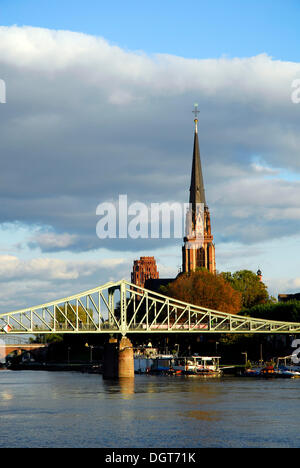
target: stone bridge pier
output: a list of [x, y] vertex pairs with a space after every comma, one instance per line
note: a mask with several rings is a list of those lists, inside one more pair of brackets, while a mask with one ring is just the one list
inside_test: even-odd
[[103, 378], [106, 379], [127, 378], [134, 379], [134, 359], [133, 346], [129, 338], [125, 336], [123, 336], [119, 344], [117, 339], [113, 338], [110, 338], [108, 343], [106, 343], [104, 350]]

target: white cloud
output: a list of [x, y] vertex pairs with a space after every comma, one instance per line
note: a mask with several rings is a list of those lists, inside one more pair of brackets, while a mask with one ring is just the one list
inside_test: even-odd
[[66, 280], [77, 279], [81, 277], [90, 276], [103, 269], [108, 270], [113, 270], [126, 263], [126, 260], [122, 258], [91, 260], [86, 261], [66, 260], [51, 258], [33, 258], [28, 260], [24, 260], [12, 255], [0, 255], [0, 281], [11, 279], [15, 279], [21, 277], [25, 279], [36, 278], [43, 279], [47, 281], [52, 280]]
[[64, 249], [71, 246], [76, 242], [77, 236], [66, 233], [62, 234], [57, 234], [50, 232], [44, 233], [39, 233], [30, 238], [29, 241], [33, 246], [37, 246], [44, 250], [55, 249], [55, 248]]
[[269, 167], [257, 162], [255, 162], [251, 164], [251, 168], [256, 172], [260, 174], [273, 175], [279, 174], [280, 170]]
[[[296, 175], [300, 170], [300, 136], [298, 127], [300, 106], [291, 102], [291, 82], [300, 76], [300, 64], [275, 60], [265, 54], [250, 58], [188, 59], [166, 55], [147, 55], [140, 52], [130, 52], [110, 44], [104, 39], [73, 32], [14, 26], [0, 28], [0, 78], [5, 80], [7, 87], [7, 102], [0, 117], [1, 150], [5, 163], [0, 174], [0, 216], [2, 221], [42, 227], [30, 239], [31, 244], [45, 252], [59, 250], [91, 252], [100, 247], [95, 229], [97, 220], [95, 210], [100, 202], [118, 198], [119, 193], [127, 193], [129, 198], [140, 202], [187, 201], [191, 166], [193, 127], [191, 110], [194, 100], [199, 101], [200, 115], [199, 132], [207, 198], [211, 210], [214, 239], [247, 243], [293, 235], [299, 228], [300, 181], [282, 178], [282, 168]], [[22, 274], [30, 281], [53, 281], [48, 292], [60, 290], [59, 282], [74, 281], [72, 287], [79, 286], [82, 278], [95, 279], [101, 267], [107, 276], [113, 277], [117, 268], [131, 270], [124, 262], [118, 265], [45, 258], [24, 261], [12, 255], [0, 258], [0, 278], [19, 278]], [[124, 242], [121, 249], [136, 252], [136, 245]], [[162, 265], [162, 272], [168, 276], [169, 268], [166, 263]], [[149, 250], [146, 241], [139, 250]], [[276, 258], [276, 249], [267, 256]], [[18, 244], [25, 246], [28, 236], [23, 243], [18, 238]], [[118, 250], [112, 243], [109, 248]]]
[[195, 91], [227, 101], [260, 103], [261, 107], [279, 102], [290, 96], [292, 79], [300, 73], [300, 64], [275, 60], [265, 54], [250, 58], [190, 59], [162, 54], [148, 56], [140, 52], [130, 52], [109, 44], [105, 39], [75, 32], [59, 31], [28, 27], [1, 27], [0, 29], [0, 55], [2, 64], [29, 71], [45, 74], [52, 79], [61, 79], [63, 73], [90, 85], [112, 90], [112, 94], [107, 94], [110, 100], [119, 95], [120, 99], [116, 98], [115, 102], [126, 103], [131, 93], [135, 96], [147, 95], [164, 96], [168, 95], [177, 96], [187, 92]]
[[129, 280], [129, 274], [131, 267], [131, 262], [124, 258], [102, 258], [99, 254], [99, 259], [91, 260], [71, 260], [41, 257], [25, 260], [13, 255], [0, 255], [0, 314], [21, 308], [33, 306], [53, 300], [55, 300], [93, 288], [109, 281], [116, 281], [124, 278]]

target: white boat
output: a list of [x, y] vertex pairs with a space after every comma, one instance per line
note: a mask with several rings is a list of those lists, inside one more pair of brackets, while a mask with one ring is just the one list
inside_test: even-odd
[[175, 374], [179, 374], [205, 376], [221, 376], [222, 372], [219, 366], [220, 356], [201, 356], [195, 355], [188, 357], [175, 358], [172, 366]]
[[294, 364], [293, 361], [294, 356], [290, 354], [290, 356], [281, 357], [277, 358], [277, 369], [283, 373], [287, 373], [291, 374], [295, 377], [300, 377], [300, 367]]
[[173, 355], [159, 354], [150, 358], [139, 356], [135, 356], [134, 363], [135, 373], [140, 374], [147, 373], [145, 374], [151, 373], [160, 374], [168, 374], [173, 361]]

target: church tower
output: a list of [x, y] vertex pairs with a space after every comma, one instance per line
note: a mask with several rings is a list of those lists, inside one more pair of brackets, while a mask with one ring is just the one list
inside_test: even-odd
[[184, 238], [184, 245], [182, 248], [182, 269], [183, 273], [194, 271], [198, 268], [204, 267], [212, 273], [216, 273], [215, 254], [215, 247], [213, 243], [213, 238], [211, 231], [210, 213], [206, 201], [203, 178], [200, 156], [198, 136], [198, 122], [197, 115], [199, 112], [195, 103], [195, 128], [194, 139], [193, 158], [191, 179], [189, 203], [189, 208], [186, 217], [186, 235]]

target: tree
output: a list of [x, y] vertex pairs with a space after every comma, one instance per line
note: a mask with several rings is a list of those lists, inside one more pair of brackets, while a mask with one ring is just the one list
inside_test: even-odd
[[[59, 334], [59, 331], [70, 329], [77, 326], [77, 316], [76, 312], [78, 309], [78, 324], [79, 328], [83, 330], [88, 329], [91, 322], [89, 315], [93, 318], [93, 310], [84, 308], [79, 304], [77, 308], [75, 304], [67, 303], [61, 306], [56, 306], [56, 323], [57, 333], [49, 333], [36, 335], [36, 338], [31, 338], [31, 342], [38, 343], [58, 343], [64, 341], [63, 335]], [[51, 319], [49, 325], [54, 328], [54, 319]]]
[[76, 304], [71, 305], [70, 303], [67, 303], [62, 306], [56, 306], [56, 319], [58, 323], [67, 327], [67, 325], [76, 327], [77, 323], [77, 309], [78, 311], [78, 320], [80, 328], [84, 328], [88, 326], [91, 322], [90, 317], [93, 317], [93, 310], [89, 308], [87, 309], [79, 305], [76, 308]]
[[222, 274], [226, 280], [235, 290], [239, 291], [242, 295], [242, 304], [243, 308], [248, 309], [256, 305], [260, 304], [264, 304], [270, 301], [270, 300], [266, 285], [262, 282], [256, 274], [251, 271], [247, 270], [243, 270], [232, 273], [228, 272]]
[[300, 301], [295, 300], [291, 300], [286, 302], [281, 302], [275, 303], [269, 302], [265, 304], [259, 304], [249, 309], [244, 309], [242, 313], [244, 315], [258, 318], [262, 318], [271, 320], [293, 322], [300, 322]]
[[50, 333], [48, 334], [39, 334], [34, 337], [35, 338], [30, 338], [29, 341], [31, 343], [44, 343], [42, 344], [48, 343], [46, 344], [62, 342], [63, 340], [63, 335], [59, 334]]
[[174, 298], [190, 303], [204, 307], [228, 313], [235, 314], [240, 312], [242, 300], [241, 293], [233, 288], [226, 280], [223, 274], [214, 274], [203, 268], [204, 269], [198, 269], [194, 272], [181, 274], [176, 280], [165, 287], [163, 293]]

